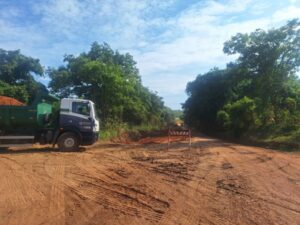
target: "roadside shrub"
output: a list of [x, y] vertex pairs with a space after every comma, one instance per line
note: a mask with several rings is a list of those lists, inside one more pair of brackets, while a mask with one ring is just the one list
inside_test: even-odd
[[[228, 124], [230, 126], [233, 131], [235, 136], [238, 137], [243, 133], [249, 129], [250, 127], [255, 125], [255, 110], [256, 106], [254, 100], [246, 96], [241, 99], [231, 104], [227, 104], [224, 108], [227, 113], [229, 114], [230, 120], [230, 125]], [[220, 113], [220, 117], [222, 115], [226, 117], [224, 113]]]
[[218, 110], [217, 117], [217, 124], [222, 127], [222, 128], [226, 130], [227, 129], [229, 128], [231, 122], [230, 120], [230, 116], [226, 111], [222, 110], [220, 110], [219, 112]]

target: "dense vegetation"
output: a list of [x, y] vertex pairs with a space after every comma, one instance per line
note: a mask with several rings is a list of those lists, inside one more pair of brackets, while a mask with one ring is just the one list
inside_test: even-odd
[[34, 80], [34, 76], [43, 76], [43, 69], [38, 60], [33, 58], [22, 55], [19, 50], [15, 51], [7, 51], [0, 48], [0, 95], [12, 97], [17, 99], [25, 103], [30, 103], [33, 101], [38, 90], [45, 89], [44, 85]]
[[[165, 107], [161, 97], [142, 85], [141, 78], [135, 62], [130, 54], [122, 54], [117, 51], [112, 50], [109, 45], [105, 43], [101, 45], [95, 42], [87, 53], [82, 53], [78, 56], [70, 55], [66, 55], [64, 59], [64, 65], [57, 68], [48, 68], [45, 72], [50, 78], [49, 88], [52, 93], [60, 97], [76, 96], [80, 98], [90, 99], [95, 102], [103, 128], [110, 131], [122, 128], [135, 127], [151, 128], [160, 127], [173, 120], [172, 111]], [[0, 95], [10, 96], [29, 104], [34, 98], [40, 88], [45, 89], [45, 86], [35, 81], [34, 76], [44, 76], [43, 68], [40, 64], [38, 59], [34, 59], [23, 55], [18, 51], [10, 51], [0, 50]]]
[[204, 131], [215, 133], [222, 133], [232, 137], [250, 137], [267, 141], [271, 141], [295, 143], [300, 139], [300, 82], [297, 74], [300, 64], [300, 22], [296, 19], [277, 29], [273, 29], [266, 31], [259, 29], [249, 34], [237, 34], [228, 41], [224, 43], [224, 52], [227, 54], [238, 54], [238, 59], [234, 62], [229, 63], [225, 69], [214, 68], [206, 74], [198, 75], [196, 79], [192, 82], [188, 83], [186, 91], [189, 97], [183, 106], [185, 115], [185, 119], [188, 124]]

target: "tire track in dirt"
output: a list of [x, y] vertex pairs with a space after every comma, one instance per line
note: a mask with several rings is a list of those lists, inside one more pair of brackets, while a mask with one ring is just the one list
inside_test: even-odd
[[[112, 170], [108, 169], [105, 174], [102, 178], [95, 176], [91, 176], [91, 174], [95, 174], [97, 172], [89, 169], [90, 175], [87, 177], [85, 176], [84, 181], [80, 184], [86, 188], [90, 188], [97, 191], [96, 198], [98, 202], [103, 203], [102, 205], [108, 205], [107, 202], [110, 203], [108, 207], [119, 211], [124, 214], [128, 214], [139, 217], [143, 216], [150, 220], [150, 218], [159, 218], [159, 215], [168, 207], [168, 203], [149, 194], [133, 186], [125, 185], [127, 184], [121, 181], [129, 177], [123, 175], [127, 173], [123, 171], [122, 176], [120, 176], [119, 170]], [[80, 176], [84, 176], [83, 174], [76, 174]]]
[[[5, 197], [0, 198], [0, 224], [65, 224], [69, 225], [84, 224], [127, 224], [136, 225], [161, 224], [165, 225], [182, 224], [186, 225], [203, 224], [229, 225], [234, 224], [296, 224], [300, 219], [300, 191], [297, 183], [300, 178], [300, 162], [295, 153], [291, 155], [262, 149], [237, 145], [207, 138], [194, 138], [191, 151], [187, 149], [186, 143], [172, 143], [172, 147], [168, 151], [165, 144], [131, 145], [99, 144], [95, 147], [89, 147], [86, 151], [63, 153], [45, 151], [37, 154], [6, 154], [0, 155], [0, 193]], [[7, 189], [8, 185], [12, 187], [12, 191]], [[11, 195], [16, 192], [16, 196]]]
[[[268, 174], [272, 177], [274, 177], [274, 182], [286, 182], [286, 181], [290, 182], [295, 185], [284, 185], [284, 189], [276, 189], [280, 185], [275, 184], [271, 185], [266, 185], [269, 183], [261, 182], [260, 186], [265, 188], [270, 198], [257, 196], [258, 201], [262, 201], [268, 204], [276, 206], [280, 208], [289, 210], [299, 214], [300, 208], [300, 199], [296, 200], [291, 198], [282, 191], [286, 191], [287, 187], [294, 190], [300, 190], [295, 181], [300, 178], [300, 173], [297, 172], [300, 171], [300, 165], [290, 160], [286, 163], [286, 155], [280, 154], [276, 154], [276, 152], [268, 150], [263, 155], [261, 152], [257, 152], [257, 150], [263, 150], [261, 149], [253, 148], [251, 151], [253, 155], [249, 162], [258, 160], [259, 164], [255, 166], [261, 168], [261, 172], [252, 173], [251, 177], [257, 176], [259, 179], [261, 175], [264, 175]], [[245, 149], [249, 149], [249, 147], [239, 146], [240, 148]], [[296, 156], [295, 159], [300, 158]]]
[[[189, 161], [188, 165], [194, 165], [193, 169], [189, 171], [189, 177], [185, 177], [183, 185], [181, 192], [181, 196], [172, 194], [177, 199], [174, 199], [170, 207], [163, 216], [163, 218], [157, 223], [161, 225], [174, 224], [198, 224], [202, 221], [208, 224], [212, 222], [205, 216], [200, 219], [199, 206], [199, 201], [195, 200], [201, 198], [202, 192], [200, 187], [215, 167], [214, 165], [209, 164], [203, 168], [203, 167], [199, 159], [200, 157], [202, 161], [209, 161], [212, 155], [210, 151], [206, 151], [200, 148], [193, 148], [188, 151], [184, 151], [185, 159]], [[201, 179], [192, 179], [192, 177], [201, 177]], [[182, 179], [182, 176], [177, 176], [177, 179]]]
[[[95, 154], [90, 149], [86, 152], [85, 152], [79, 156], [76, 156], [76, 160], [73, 160], [68, 175], [65, 179], [65, 185], [68, 191], [68, 195], [66, 195], [66, 200], [67, 204], [66, 215], [68, 215], [66, 222], [66, 224], [98, 224], [93, 221], [111, 220], [111, 224], [118, 224], [121, 222], [115, 217], [112, 219], [107, 218], [106, 216], [113, 212], [109, 212], [104, 208], [111, 203], [103, 200], [94, 187], [87, 187], [86, 180], [93, 180], [97, 178], [101, 174], [105, 174], [105, 171], [101, 171], [102, 164], [94, 165], [93, 158], [99, 153]], [[99, 157], [104, 158], [102, 154], [100, 154]], [[95, 166], [100, 168], [94, 169]]]
[[[1, 174], [2, 188], [0, 193], [8, 193], [1, 196], [0, 205], [5, 205], [5, 208], [17, 208], [21, 210], [17, 211], [7, 210], [3, 216], [6, 221], [8, 221], [7, 224], [24, 224], [24, 221], [30, 222], [34, 217], [33, 213], [29, 215], [23, 212], [27, 205], [36, 203], [36, 201], [46, 199], [41, 187], [40, 183], [42, 180], [37, 177], [30, 171], [31, 167], [29, 166], [26, 167], [19, 163], [15, 159], [6, 157], [0, 156], [0, 165], [5, 168], [0, 168], [0, 169], [6, 171], [5, 174]], [[15, 215], [18, 213], [18, 216]]]
[[[12, 206], [23, 205], [27, 203], [28, 202], [32, 202], [38, 199], [43, 199], [44, 197], [43, 193], [40, 191], [39, 184], [40, 181], [37, 181], [36, 176], [35, 178], [33, 173], [28, 173], [26, 168], [19, 164], [14, 160], [1, 157], [0, 158], [0, 163], [8, 168], [9, 173], [5, 176], [0, 177], [4, 183], [5, 181], [7, 185], [5, 185], [6, 189], [11, 191], [9, 192], [11, 193], [9, 197], [13, 197], [11, 201]], [[32, 192], [26, 192], [26, 188], [27, 189], [32, 186], [32, 183], [34, 186], [34, 191]], [[13, 177], [16, 179], [11, 179]]]
[[[245, 214], [244, 219], [245, 217], [250, 225], [253, 221], [257, 221], [260, 224], [273, 224], [274, 214], [277, 218], [277, 222], [282, 221], [282, 211], [278, 214], [274, 209], [270, 215], [270, 208], [277, 206], [281, 208], [280, 212], [284, 209], [299, 214], [299, 203], [294, 202], [288, 206], [284, 203], [286, 201], [280, 197], [280, 192], [274, 192], [273, 188], [269, 189], [278, 185], [269, 185], [270, 183], [263, 180], [258, 185], [257, 180], [262, 174], [267, 175], [269, 170], [274, 170], [273, 167], [276, 167], [272, 156], [254, 153], [249, 155], [250, 160], [238, 160], [234, 162], [240, 167], [239, 170], [232, 169], [225, 172], [226, 176], [216, 183], [217, 187], [222, 189], [234, 195], [238, 195], [238, 199], [243, 199], [245, 204], [241, 204], [242, 213], [237, 213], [237, 215]], [[256, 166], [251, 168], [247, 165], [246, 161], [253, 162], [253, 160], [258, 160]], [[264, 193], [269, 193], [263, 197], [256, 191], [257, 187], [263, 188]], [[259, 171], [259, 167], [262, 172], [256, 172], [254, 177], [252, 172], [250, 173], [246, 172], [245, 169]], [[227, 155], [225, 159], [235, 160], [237, 159], [234, 154], [230, 159]], [[291, 203], [291, 199], [289, 199], [288, 203]], [[240, 152], [237, 147], [237, 152]], [[251, 203], [250, 206], [246, 204]], [[281, 179], [285, 177], [280, 177]], [[282, 203], [277, 203], [278, 201]]]
[[64, 194], [65, 188], [64, 184], [65, 170], [65, 159], [58, 154], [54, 156], [54, 160], [49, 162], [44, 166], [46, 166], [46, 170], [48, 174], [52, 179], [52, 184], [50, 190], [49, 200], [48, 213], [48, 221], [47, 223], [55, 225], [58, 224], [64, 224], [65, 222], [65, 192]]
[[[90, 219], [94, 215], [103, 213], [106, 210], [113, 210], [117, 216], [120, 215], [130, 216], [132, 218], [138, 218], [143, 217], [147, 220], [152, 221], [158, 220], [162, 210], [166, 207], [168, 207], [168, 203], [158, 198], [131, 185], [127, 185], [123, 182], [129, 177], [120, 176], [120, 174], [115, 172], [120, 170], [115, 168], [116, 165], [113, 165], [113, 169], [108, 168], [101, 170], [102, 166], [94, 163], [90, 154], [83, 154], [80, 160], [76, 160], [76, 163], [72, 163], [69, 174], [65, 179], [65, 185], [69, 192], [74, 193], [65, 197], [77, 202], [75, 206], [68, 208], [66, 213], [73, 214], [73, 210], [78, 214], [78, 208], [91, 207], [88, 205], [94, 205], [92, 212], [94, 213], [89, 213]], [[124, 165], [128, 168], [128, 165]], [[96, 207], [99, 210], [95, 210]], [[90, 211], [88, 208], [86, 211]], [[89, 203], [94, 202], [94, 204]]]

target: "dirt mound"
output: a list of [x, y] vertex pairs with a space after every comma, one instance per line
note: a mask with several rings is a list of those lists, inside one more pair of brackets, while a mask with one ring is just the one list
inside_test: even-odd
[[110, 140], [114, 143], [126, 144], [130, 144], [135, 142], [139, 140], [141, 137], [139, 133], [135, 132], [124, 132], [120, 134], [116, 137]]
[[25, 104], [13, 98], [4, 96], [0, 96], [0, 105], [7, 105], [20, 106], [24, 106]]
[[122, 133], [118, 135], [118, 137], [112, 139], [111, 141], [115, 143], [130, 144], [138, 143], [142, 144], [149, 143], [163, 143], [168, 141], [166, 136], [168, 131], [169, 130], [155, 130], [151, 131], [134, 131], [122, 132]]
[[[164, 129], [166, 130], [145, 131], [137, 131], [125, 132], [121, 134], [116, 138], [115, 138], [111, 141], [115, 143], [128, 144], [159, 144], [168, 143], [169, 140], [168, 135], [168, 130]], [[171, 138], [170, 136], [170, 142], [174, 142], [187, 140], [187, 138], [185, 137], [180, 136], [176, 137], [172, 136]]]

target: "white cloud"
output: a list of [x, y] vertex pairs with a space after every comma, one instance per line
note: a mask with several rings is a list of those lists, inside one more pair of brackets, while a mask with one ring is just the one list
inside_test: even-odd
[[299, 18], [300, 16], [300, 5], [299, 7], [293, 6], [289, 6], [287, 7], [277, 11], [273, 14], [272, 18], [274, 22], [281, 22], [287, 20], [289, 20], [295, 18]]
[[298, 1], [300, 0], [290, 0], [288, 1], [292, 4], [294, 4]]
[[[256, 18], [248, 18], [241, 20], [228, 21], [224, 14], [241, 13], [248, 9], [247, 7], [252, 3], [252, 7], [254, 11], [260, 8], [265, 10], [268, 4], [258, 6], [252, 1], [243, 2], [239, 1], [232, 1], [228, 4], [222, 4], [211, 0], [204, 8], [197, 4], [184, 11], [176, 18], [171, 22], [172, 26], [167, 37], [175, 37], [168, 42], [156, 43], [147, 51], [136, 55], [142, 74], [144, 74], [144, 80], [154, 89], [163, 95], [184, 93], [185, 85], [181, 85], [184, 81], [188, 81], [187, 77], [195, 76], [206, 71], [215, 66], [224, 67], [228, 61], [234, 60], [235, 56], [228, 56], [224, 55], [222, 50], [224, 42], [237, 33], [251, 32], [258, 28], [264, 29], [268, 29], [286, 22], [286, 20], [294, 18], [300, 15], [298, 7], [288, 7], [279, 9], [268, 16]], [[173, 74], [176, 79], [164, 76], [163, 74]], [[163, 84], [155, 80], [164, 80]], [[170, 88], [173, 84], [176, 88]], [[195, 68], [199, 69], [195, 73]], [[181, 75], [177, 71], [182, 71]], [[173, 108], [176, 105], [172, 103]]]

